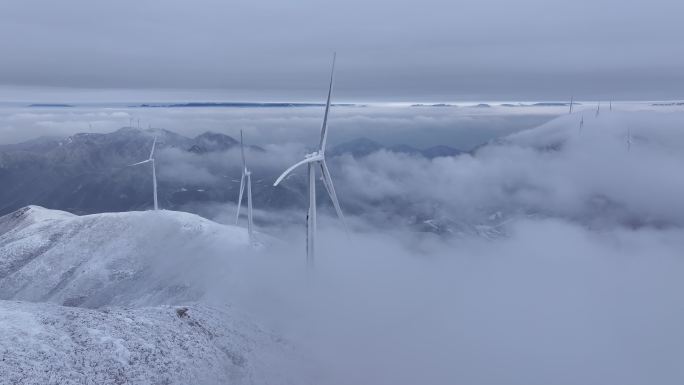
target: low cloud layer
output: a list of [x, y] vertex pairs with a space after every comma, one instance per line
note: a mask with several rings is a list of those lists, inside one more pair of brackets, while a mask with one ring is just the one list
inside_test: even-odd
[[[499, 212], [506, 214], [531, 214], [572, 219], [588, 225], [667, 226], [684, 224], [684, 213], [679, 202], [684, 191], [684, 180], [677, 178], [677, 165], [684, 161], [680, 151], [684, 142], [684, 136], [680, 130], [681, 114], [610, 113], [599, 117], [585, 117], [585, 127], [579, 128], [580, 114], [563, 117], [544, 126], [514, 135], [497, 144], [484, 147], [475, 153], [429, 160], [390, 152], [380, 152], [361, 159], [346, 157], [339, 160], [340, 195], [349, 201], [379, 204], [384, 201], [402, 201], [409, 205], [433, 205], [425, 210], [435, 217], [469, 221]], [[632, 137], [632, 147], [628, 149], [628, 136]]]
[[492, 384], [599, 384], [610, 383], [643, 384], [655, 380], [663, 384], [676, 384], [684, 378], [676, 359], [682, 352], [684, 341], [679, 330], [684, 317], [678, 293], [683, 289], [679, 276], [684, 266], [681, 256], [683, 229], [616, 229], [599, 233], [561, 219], [515, 220], [507, 237], [493, 241], [475, 237], [447, 241], [405, 232], [390, 232], [378, 228], [352, 233], [350, 242], [341, 231], [328, 227], [321, 231], [316, 271], [312, 276], [304, 274], [303, 237], [296, 227], [281, 233], [288, 241], [229, 263], [231, 273], [214, 292], [216, 301], [230, 299], [265, 321], [268, 326], [297, 342], [299, 348], [314, 357], [310, 367], [319, 374], [318, 384], [376, 383], [381, 384]]
[[[606, 113], [598, 117], [585, 116], [585, 126], [579, 131], [580, 114], [563, 117], [539, 128], [518, 134], [473, 155], [427, 160], [383, 152], [358, 160], [343, 158], [336, 175], [342, 203], [404, 199], [413, 203], [427, 202], [463, 221], [483, 219], [468, 216], [473, 211], [504, 207], [527, 214], [508, 218], [503, 235], [493, 239], [470, 234], [445, 238], [405, 230], [395, 222], [354, 224], [350, 241], [332, 218], [323, 217], [317, 266], [314, 276], [303, 276], [303, 225], [287, 227], [278, 234], [289, 241], [264, 251], [248, 263], [251, 273], [237, 279], [241, 305], [271, 321], [271, 326], [286, 333], [312, 351], [323, 371], [321, 383], [436, 384], [607, 384], [680, 383], [684, 376], [676, 357], [684, 352], [683, 334], [679, 331], [684, 315], [678, 293], [684, 288], [681, 282], [684, 214], [679, 203], [684, 190], [678, 173], [684, 136], [681, 131], [682, 114]], [[633, 135], [632, 147], [627, 150], [627, 133]]]

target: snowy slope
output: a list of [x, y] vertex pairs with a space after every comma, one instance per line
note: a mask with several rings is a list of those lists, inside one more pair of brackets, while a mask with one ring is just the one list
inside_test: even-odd
[[81, 216], [30, 206], [0, 219], [0, 299], [52, 302], [68, 306], [95, 307], [107, 305], [124, 305], [129, 306], [166, 304], [197, 299], [201, 294], [198, 287], [191, 287], [186, 274], [178, 275], [178, 266], [198, 264], [221, 253], [239, 253], [249, 242], [244, 228], [220, 225], [192, 214], [171, 211], [111, 213]]
[[[192, 214], [171, 211], [112, 213], [82, 216], [30, 206], [0, 218], [0, 343], [2, 383], [20, 384], [261, 384], [304, 383], [297, 369], [302, 362], [292, 347], [278, 337], [263, 330], [245, 314], [227, 304], [230, 298], [218, 302], [206, 300], [207, 287], [226, 277], [224, 268], [248, 249], [248, 237], [244, 228], [221, 225]], [[181, 317], [176, 311], [186, 306], [189, 310]], [[292, 380], [292, 373], [297, 373], [297, 381]]]
[[277, 337], [263, 331], [251, 324], [226, 312], [200, 305], [190, 306], [183, 316], [178, 316], [178, 307], [160, 307], [133, 309], [110, 308], [94, 310], [43, 304], [8, 301], [0, 301], [0, 370], [3, 384], [43, 385], [54, 384], [252, 384], [288, 383], [281, 373], [274, 373], [274, 362], [296, 356], [289, 346], [278, 342]]

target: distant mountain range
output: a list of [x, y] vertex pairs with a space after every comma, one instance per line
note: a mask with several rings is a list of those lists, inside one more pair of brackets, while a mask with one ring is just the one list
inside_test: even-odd
[[[0, 216], [31, 204], [83, 214], [147, 209], [151, 204], [151, 178], [149, 166], [126, 167], [147, 158], [154, 135], [158, 138], [157, 155], [158, 174], [202, 172], [209, 180], [183, 183], [183, 178], [159, 178], [159, 197], [161, 208], [180, 209], [189, 204], [201, 202], [234, 202], [237, 196], [239, 184], [233, 180], [240, 177], [239, 163], [217, 165], [216, 157], [206, 157], [236, 148], [240, 143], [230, 136], [209, 132], [190, 138], [162, 129], [139, 129], [126, 127], [111, 133], [81, 133], [66, 138], [44, 137], [17, 144], [0, 145]], [[294, 174], [289, 183], [273, 188], [272, 183], [282, 170], [253, 165], [254, 174], [253, 191], [255, 206], [261, 208], [279, 208], [298, 207], [305, 203], [306, 182], [302, 175]], [[363, 157], [381, 150], [429, 158], [460, 155], [460, 150], [442, 145], [420, 150], [408, 145], [384, 146], [367, 138], [360, 138], [331, 147], [328, 152], [332, 157], [344, 155]], [[173, 157], [183, 155], [201, 170], [169, 170], [169, 164], [178, 166], [186, 160], [176, 161]], [[262, 152], [262, 148], [250, 145], [250, 151]]]
[[[197, 154], [226, 151], [239, 144], [230, 136], [207, 132], [192, 139], [163, 129], [141, 130], [127, 127], [108, 134], [81, 133], [65, 138], [41, 138], [17, 144], [0, 145], [0, 185], [5, 186], [0, 191], [0, 214], [4, 214], [31, 203], [78, 213], [90, 213], [112, 211], [124, 211], [148, 207], [151, 187], [149, 167], [126, 167], [131, 164], [145, 159], [149, 154], [153, 136], [158, 138], [158, 154], [165, 149], [176, 149], [182, 153]], [[160, 197], [167, 208], [180, 205], [195, 198], [198, 189], [210, 190], [205, 186], [197, 187], [160, 181]], [[227, 200], [225, 188], [220, 195], [211, 197], [218, 200]], [[263, 151], [260, 147], [251, 146], [252, 151]]]
[[[481, 103], [473, 105], [466, 106], [472, 108], [489, 108], [494, 106], [509, 107], [569, 107], [571, 103], [567, 102], [539, 102], [535, 103], [504, 103], [496, 105], [485, 103]], [[424, 104], [420, 103], [418, 104], [412, 104], [411, 107], [459, 107], [458, 105], [454, 104], [439, 103], [435, 104]], [[582, 104], [574, 101], [573, 105], [580, 105]], [[673, 105], [671, 104], [654, 104], [657, 105]]]
[[[277, 108], [300, 107], [320, 107], [326, 105], [322, 103], [298, 103], [276, 102], [266, 102], [262, 103], [256, 102], [192, 102], [188, 103], [158, 104], [147, 104], [133, 105], [129, 107], [154, 108], [158, 107], [165, 108], [186, 108], [209, 107], [222, 107], [245, 108]], [[333, 104], [331, 106], [342, 107], [360, 106], [356, 104], [343, 104]]]
[[659, 107], [666, 106], [684, 106], [684, 102], [665, 102], [661, 103], [653, 103], [652, 106], [661, 106]]
[[[289, 108], [312, 107], [321, 107], [326, 105], [323, 103], [310, 103], [288, 102], [183, 102], [179, 103], [146, 103], [134, 104], [114, 103], [117, 107], [138, 108], [209, 108], [213, 107], [220, 108]], [[75, 107], [78, 105], [59, 103], [35, 103], [25, 106], [31, 108], [70, 108]], [[352, 103], [336, 103], [331, 106], [340, 107], [364, 107], [367, 105]]]
[[63, 108], [74, 107], [73, 105], [67, 104], [58, 104], [42, 103], [38, 103], [36, 104], [32, 104], [27, 107], [44, 108]]

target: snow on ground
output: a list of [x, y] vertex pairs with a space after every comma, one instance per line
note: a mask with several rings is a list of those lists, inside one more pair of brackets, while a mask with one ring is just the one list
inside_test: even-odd
[[[0, 238], [0, 298], [40, 302], [50, 302], [69, 306], [94, 307], [109, 305], [137, 306], [175, 303], [199, 298], [202, 289], [188, 281], [192, 267], [206, 262], [221, 252], [227, 255], [243, 253], [248, 244], [248, 237], [244, 228], [220, 225], [192, 214], [174, 211], [111, 213], [82, 216], [32, 206], [0, 218], [0, 229], [5, 229]], [[188, 270], [178, 269], [186, 264]]]
[[[202, 281], [220, 279], [221, 270], [217, 267], [216, 276], [206, 276], [214, 258], [236, 258], [248, 248], [246, 229], [218, 224], [192, 214], [171, 211], [112, 213], [82, 216], [31, 206], [0, 218], [0, 371], [3, 384], [277, 384], [290, 383], [299, 364], [303, 362], [288, 343], [256, 326], [250, 317], [223, 303], [212, 306], [200, 301], [204, 295]], [[306, 383], [298, 372], [296, 383]]]
[[268, 369], [274, 368], [272, 360], [282, 361], [295, 356], [293, 349], [274, 336], [237, 317], [233, 313], [201, 305], [182, 307], [163, 306], [133, 309], [109, 308], [93, 310], [40, 303], [0, 301], [0, 327], [1, 383], [29, 385], [67, 384], [217, 384], [252, 383], [257, 384], [286, 383], [286, 379], [274, 381], [277, 376]]

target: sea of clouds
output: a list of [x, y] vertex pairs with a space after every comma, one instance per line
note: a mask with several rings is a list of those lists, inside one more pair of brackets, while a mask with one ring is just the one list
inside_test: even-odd
[[[351, 234], [348, 238], [331, 210], [321, 209], [319, 253], [314, 274], [305, 274], [303, 210], [283, 210], [275, 224], [262, 221], [262, 230], [282, 240], [233, 265], [229, 288], [219, 285], [216, 296], [233, 299], [314, 354], [322, 383], [433, 384], [465, 383], [474, 384], [643, 384], [647, 383], [676, 384], [684, 379], [678, 359], [684, 352], [682, 284], [684, 240], [684, 179], [677, 170], [684, 161], [684, 114], [670, 111], [604, 111], [597, 117], [593, 110], [560, 117], [546, 124], [499, 139], [473, 153], [433, 159], [382, 151], [358, 159], [347, 155], [335, 159], [333, 173], [343, 207], [353, 208], [349, 219]], [[411, 230], [396, 203], [471, 226], [495, 221], [496, 237], [457, 231], [449, 236]], [[218, 220], [232, 218], [233, 208], [213, 211]]]

